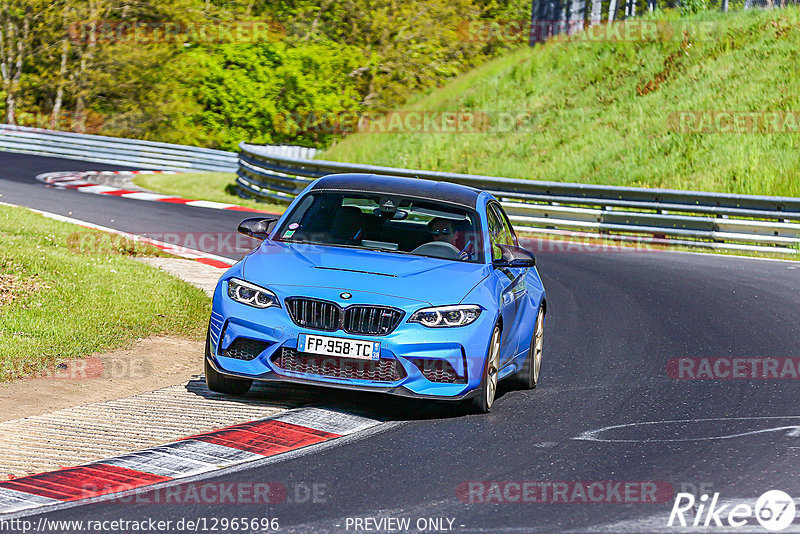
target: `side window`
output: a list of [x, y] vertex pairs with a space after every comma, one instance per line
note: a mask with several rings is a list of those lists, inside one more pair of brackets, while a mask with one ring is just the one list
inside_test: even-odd
[[507, 215], [500, 205], [493, 205], [497, 212], [499, 217], [502, 222], [506, 232], [510, 239], [510, 244], [514, 246], [518, 246], [518, 240], [515, 232], [509, 220]]
[[502, 251], [498, 244], [507, 244], [505, 240], [505, 234], [502, 222], [492, 205], [487, 206], [487, 215], [488, 229], [491, 248], [492, 260], [500, 259], [502, 255]]
[[501, 249], [494, 244], [500, 244], [512, 246], [516, 246], [517, 242], [516, 237], [503, 211], [493, 203], [488, 206], [490, 236], [492, 236], [492, 260], [501, 258], [502, 253]]

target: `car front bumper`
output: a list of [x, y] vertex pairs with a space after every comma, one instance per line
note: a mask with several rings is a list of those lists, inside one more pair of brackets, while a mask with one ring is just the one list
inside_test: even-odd
[[[310, 384], [364, 391], [380, 392], [403, 396], [444, 400], [458, 400], [470, 397], [476, 393], [481, 381], [489, 341], [496, 318], [486, 311], [471, 325], [452, 328], [429, 328], [417, 323], [408, 323], [408, 312], [395, 330], [387, 335], [370, 336], [349, 334], [343, 331], [326, 332], [300, 327], [291, 320], [285, 308], [256, 309], [231, 300], [218, 287], [215, 294], [209, 330], [209, 362], [221, 374], [260, 381]], [[279, 366], [281, 351], [297, 349], [298, 335], [302, 333], [381, 342], [380, 361], [400, 366], [400, 376], [395, 380], [373, 380], [357, 378], [358, 374], [347, 376], [334, 376], [284, 369]], [[224, 352], [236, 338], [254, 339], [265, 344], [265, 348], [252, 359], [240, 359], [224, 356]], [[456, 377], [457, 383], [439, 382], [435, 373], [423, 372], [431, 369], [431, 364], [436, 368], [448, 368], [447, 377]], [[348, 359], [348, 365], [354, 365], [353, 359]]]

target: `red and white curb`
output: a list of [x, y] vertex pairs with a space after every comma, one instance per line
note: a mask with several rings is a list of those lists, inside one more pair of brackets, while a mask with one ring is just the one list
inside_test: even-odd
[[[106, 227], [85, 221], [79, 220], [53, 213], [26, 207], [28, 210], [48, 218], [77, 225], [82, 227], [110, 233], [124, 237], [135, 242], [148, 244], [170, 254], [183, 258], [194, 260], [207, 265], [214, 267], [227, 269], [238, 261], [236, 260], [166, 242], [153, 239], [143, 236]], [[0, 202], [0, 205], [4, 205], [18, 207], [17, 205]]]
[[63, 189], [73, 189], [86, 193], [116, 196], [123, 198], [151, 201], [162, 202], [214, 209], [259, 213], [274, 213], [269, 211], [250, 208], [232, 204], [209, 201], [185, 199], [180, 197], [123, 189], [105, 185], [96, 184], [85, 179], [97, 176], [151, 174], [180, 174], [176, 171], [160, 171], [140, 170], [138, 171], [77, 171], [51, 172], [38, 175], [36, 179], [46, 184]]
[[42, 508], [118, 494], [191, 477], [249, 463], [351, 435], [382, 424], [382, 421], [343, 412], [320, 408], [309, 407], [286, 411], [265, 419], [234, 425], [223, 429], [187, 437], [179, 441], [72, 468], [22, 477], [0, 483], [0, 515], [35, 510]]

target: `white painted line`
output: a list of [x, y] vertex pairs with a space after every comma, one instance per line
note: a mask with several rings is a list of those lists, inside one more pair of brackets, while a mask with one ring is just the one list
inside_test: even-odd
[[83, 192], [98, 194], [122, 193], [118, 197], [137, 200], [154, 201], [168, 201], [172, 203], [205, 208], [258, 213], [271, 213], [266, 211], [247, 208], [234, 204], [202, 200], [186, 199], [172, 195], [165, 195], [143, 191], [123, 192], [132, 189], [139, 189], [130, 185], [128, 189], [99, 184], [95, 184], [90, 181], [92, 176], [101, 176], [118, 175], [133, 176], [141, 174], [180, 174], [180, 171], [153, 171], [142, 170], [138, 171], [68, 171], [43, 173], [36, 176], [37, 180], [46, 184], [61, 188], [70, 188], [77, 189]]
[[96, 463], [121, 467], [141, 472], [176, 478], [198, 474], [215, 470], [219, 467], [213, 464], [204, 463], [165, 454], [152, 450], [144, 450], [123, 456], [97, 462]]
[[224, 209], [235, 206], [232, 204], [222, 203], [210, 201], [198, 200], [193, 200], [186, 202], [186, 205], [197, 207], [200, 207], [216, 209]]
[[161, 447], [154, 448], [154, 450], [164, 451], [169, 454], [175, 454], [184, 457], [207, 463], [212, 463], [219, 466], [231, 465], [263, 458], [263, 456], [258, 454], [204, 441], [189, 439], [168, 444]]
[[[169, 198], [175, 198], [168, 195], [162, 195], [151, 193], [137, 192], [135, 193], [131, 193], [120, 195], [123, 198], [135, 199], [140, 200], [148, 200], [152, 201]], [[81, 188], [81, 190], [87, 189], [89, 188]]]
[[[276, 421], [299, 426], [303, 428], [330, 432], [334, 435], [320, 439], [317, 445], [342, 440], [347, 441], [347, 435], [357, 435], [359, 430], [369, 430], [380, 425], [381, 421], [343, 412], [319, 408], [309, 407], [292, 410], [290, 417], [282, 417], [282, 413], [221, 429], [217, 431], [205, 432], [196, 439], [186, 439], [85, 464], [81, 466], [108, 465], [127, 468], [137, 472], [169, 477], [170, 480], [143, 485], [137, 490], [146, 491], [156, 485], [205, 475], [226, 468], [240, 468], [253, 467], [265, 458], [265, 454], [246, 451], [237, 448], [207, 441], [202, 436], [215, 435], [220, 431], [224, 437], [226, 429], [231, 429], [234, 434], [251, 427], [253, 435], [262, 437], [268, 445], [271, 438], [280, 442], [281, 431], [279, 425], [274, 435], [270, 429], [276, 427], [263, 424]], [[41, 498], [18, 491], [0, 487], [0, 506], [0, 514], [8, 514], [26, 510], [32, 514], [31, 509], [64, 504], [61, 500]], [[266, 455], [274, 458], [310, 448], [300, 440], [292, 444], [288, 443], [290, 450]], [[259, 428], [265, 428], [263, 435]], [[52, 473], [57, 476], [58, 470]], [[68, 476], [65, 483], [69, 484]]]
[[[776, 423], [780, 426], [774, 426], [773, 421], [782, 420], [797, 421], [800, 416], [757, 416], [753, 417], [729, 417], [650, 421], [646, 421], [606, 426], [597, 429], [585, 431], [572, 439], [576, 440], [612, 443], [649, 443], [690, 442], [729, 439], [774, 432], [784, 433], [790, 437], [796, 437], [800, 435], [800, 427], [797, 423], [789, 425]], [[742, 421], [764, 422], [773, 426], [745, 431], [738, 430], [730, 431], [720, 430], [721, 423]], [[678, 425], [684, 427], [697, 424], [706, 435], [696, 435], [695, 437], [679, 438], [672, 437], [675, 432], [664, 428], [670, 425]], [[603, 437], [604, 433], [611, 431], [630, 428], [643, 429], [641, 437], [632, 438], [629, 431], [619, 438], [609, 438]], [[659, 430], [667, 437], [659, 437]], [[706, 423], [714, 423], [712, 426]]]
[[125, 232], [88, 222], [36, 209], [4, 202], [0, 202], [0, 205], [25, 208], [32, 212], [36, 213], [51, 219], [69, 223], [118, 235], [123, 236], [134, 241], [148, 243], [153, 245], [177, 256], [184, 257], [190, 259], [203, 258], [212, 259], [230, 265], [236, 264], [237, 260], [232, 259], [184, 247], [177, 247], [173, 244], [152, 239], [136, 234]]
[[272, 419], [344, 436], [381, 424], [381, 421], [343, 412], [319, 408], [310, 407], [297, 410], [292, 410], [279, 414]]
[[21, 492], [6, 488], [0, 488], [0, 513], [9, 513], [37, 507], [60, 503], [61, 501], [54, 499]]
[[50, 185], [55, 185], [59, 187], [78, 186], [89, 183], [83, 180], [67, 179], [59, 178], [61, 179], [52, 179], [47, 182], [52, 184]]
[[165, 248], [164, 251], [170, 253], [180, 256], [187, 259], [197, 259], [203, 257], [203, 256], [189, 252], [188, 251], [192, 249], [185, 249], [181, 247], [176, 247], [174, 246], [169, 248]]
[[185, 440], [158, 447], [143, 450], [106, 460], [95, 462], [103, 464], [120, 466], [142, 472], [171, 477], [176, 479], [216, 470], [224, 467], [262, 458], [261, 455], [208, 442], [192, 440]]
[[[320, 443], [268, 457], [257, 455], [257, 459], [251, 460], [244, 460], [226, 467], [225, 474], [232, 474], [264, 467], [277, 463], [320, 452], [366, 439], [377, 434], [389, 431], [405, 422], [383, 422], [361, 432], [355, 433], [336, 439], [327, 440]], [[153, 489], [161, 489], [206, 480], [219, 474], [215, 472], [209, 472], [177, 478], [154, 485], [81, 500], [64, 502], [58, 501], [47, 507], [49, 511], [61, 510], [74, 508], [90, 504], [131, 497], [141, 492]], [[43, 511], [39, 507], [32, 509], [21, 509], [17, 512], [5, 511], [0, 506], [0, 517], [4, 520], [16, 519], [39, 514]], [[191, 439], [165, 445], [165, 447], [181, 446], [192, 443]], [[251, 454], [242, 451], [222, 446], [217, 446], [235, 454]]]
[[106, 193], [112, 191], [118, 191], [118, 188], [102, 185], [91, 185], [78, 188], [79, 191], [85, 193], [90, 193], [99, 194]]
[[102, 461], [96, 463], [121, 467], [141, 472], [177, 478], [211, 471], [217, 469], [215, 465], [167, 454], [151, 449], [144, 450]]

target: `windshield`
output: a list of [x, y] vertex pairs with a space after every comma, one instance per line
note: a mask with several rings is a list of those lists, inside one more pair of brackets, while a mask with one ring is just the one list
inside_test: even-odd
[[278, 231], [278, 241], [332, 245], [441, 258], [456, 261], [483, 262], [483, 253], [477, 216], [474, 211], [440, 202], [414, 198], [378, 194], [346, 193], [321, 191], [309, 194], [299, 202]]

